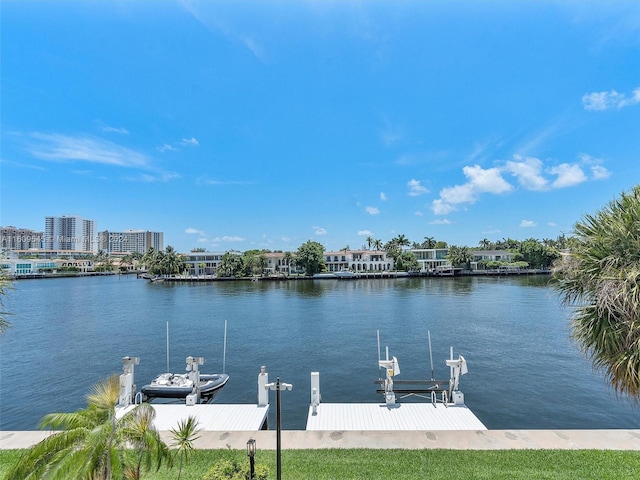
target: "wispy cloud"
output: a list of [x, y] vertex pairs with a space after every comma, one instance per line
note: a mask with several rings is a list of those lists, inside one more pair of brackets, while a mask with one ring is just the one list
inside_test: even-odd
[[380, 212], [378, 208], [372, 206], [368, 206], [364, 208], [366, 212], [371, 215], [378, 215]]
[[520, 227], [527, 228], [537, 227], [537, 223], [535, 221], [529, 220], [522, 220], [520, 224]]
[[210, 240], [214, 243], [227, 242], [243, 242], [247, 239], [246, 238], [239, 236], [229, 235], [225, 235], [220, 237], [216, 237]]
[[38, 159], [59, 162], [84, 162], [130, 168], [150, 168], [151, 162], [147, 155], [106, 140], [84, 135], [73, 136], [57, 134], [45, 134], [36, 132], [27, 135], [28, 142], [27, 149], [31, 155]]
[[357, 232], [358, 237], [359, 236], [370, 236], [374, 234], [369, 230], [361, 230]]
[[261, 63], [268, 63], [269, 58], [267, 50], [261, 42], [256, 38], [256, 34], [250, 34], [242, 32], [240, 27], [231, 24], [231, 21], [225, 19], [224, 14], [221, 10], [215, 7], [215, 3], [207, 4], [206, 8], [199, 8], [202, 2], [181, 1], [182, 4], [192, 16], [211, 32], [220, 33], [232, 41], [236, 42], [248, 49]]
[[623, 93], [620, 93], [615, 90], [596, 92], [585, 94], [582, 98], [582, 102], [585, 110], [598, 111], [602, 111], [612, 109], [618, 109], [629, 106], [635, 105], [640, 103], [640, 87], [637, 87], [632, 91], [630, 97]]
[[411, 179], [407, 184], [408, 188], [409, 186], [409, 191], [408, 195], [411, 196], [419, 196], [427, 193], [430, 191], [425, 187], [423, 186], [419, 180]]
[[166, 144], [166, 143], [160, 147], [157, 147], [157, 150], [161, 152], [170, 151], [177, 151], [178, 149], [169, 144]]
[[193, 234], [197, 235], [204, 236], [207, 234], [204, 231], [196, 229], [197, 228], [188, 227], [190, 228], [185, 229], [185, 233], [188, 234]]
[[122, 128], [113, 127], [106, 125], [102, 125], [100, 128], [102, 132], [109, 133], [115, 133], [124, 135], [128, 135], [129, 133], [128, 129]]
[[197, 183], [203, 185], [212, 185], [216, 186], [233, 185], [253, 185], [257, 183], [253, 181], [235, 180], [223, 180], [211, 179], [203, 177], [197, 178]]
[[188, 139], [187, 138], [183, 138], [180, 143], [182, 144], [180, 145], [191, 146], [199, 146], [199, 141], [194, 137], [192, 137]]
[[326, 235], [327, 233], [326, 229], [317, 226], [313, 226], [312, 229], [314, 230], [314, 234], [317, 235]]
[[383, 192], [381, 192], [379, 196], [380, 200], [384, 202], [388, 199], [386, 194]]
[[448, 225], [453, 223], [450, 220], [446, 219], [437, 219], [429, 223], [432, 225]]

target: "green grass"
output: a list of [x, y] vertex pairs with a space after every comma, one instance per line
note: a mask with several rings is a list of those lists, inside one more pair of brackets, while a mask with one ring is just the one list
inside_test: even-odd
[[[487, 451], [463, 450], [287, 450], [282, 452], [282, 478], [288, 480], [305, 479], [320, 480], [339, 479], [396, 480], [425, 478], [466, 480], [497, 479], [513, 480], [526, 479], [567, 479], [594, 480], [611, 479], [620, 480], [640, 478], [640, 452], [627, 451], [575, 450], [509, 450]], [[183, 468], [182, 480], [199, 480], [212, 465], [223, 459], [234, 459], [239, 462], [248, 462], [245, 451], [223, 450], [196, 450]], [[276, 479], [276, 460], [274, 451], [258, 451], [255, 462], [268, 466], [270, 479]], [[177, 463], [172, 470], [163, 468], [158, 472], [145, 472], [141, 478], [149, 480], [177, 479], [178, 470]], [[0, 479], [20, 454], [21, 450], [0, 451]]]

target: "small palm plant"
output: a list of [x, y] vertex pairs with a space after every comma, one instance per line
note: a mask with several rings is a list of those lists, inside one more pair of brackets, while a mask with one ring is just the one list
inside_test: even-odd
[[151, 406], [138, 406], [121, 417], [116, 417], [116, 409], [119, 399], [119, 377], [115, 375], [95, 385], [87, 397], [88, 407], [72, 413], [57, 413], [46, 415], [40, 424], [41, 428], [50, 427], [59, 431], [51, 435], [27, 451], [6, 474], [5, 479], [9, 480], [48, 479], [93, 479], [110, 480], [114, 478], [123, 478], [126, 469], [125, 449], [132, 445], [149, 455], [151, 463], [156, 462], [159, 468], [162, 461], [170, 458], [167, 447], [163, 443], [157, 431], [147, 422], [144, 436], [134, 435], [132, 425], [136, 423], [138, 418], [150, 415], [144, 411]]
[[199, 432], [197, 419], [192, 416], [188, 416], [186, 420], [179, 421], [177, 428], [171, 429], [171, 436], [173, 441], [171, 445], [173, 447], [177, 447], [176, 455], [180, 457], [179, 463], [178, 480], [180, 479], [183, 462], [188, 460], [189, 454], [193, 451], [194, 447], [193, 443], [200, 437], [196, 434]]

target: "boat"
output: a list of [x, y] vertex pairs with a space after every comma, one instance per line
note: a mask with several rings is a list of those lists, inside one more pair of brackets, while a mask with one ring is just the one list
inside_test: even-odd
[[214, 374], [200, 374], [198, 366], [204, 363], [204, 357], [190, 357], [186, 358], [187, 368], [187, 373], [180, 374], [168, 373], [163, 373], [154, 378], [150, 384], [143, 386], [141, 390], [144, 401], [151, 401], [158, 398], [167, 399], [186, 399], [188, 404], [203, 403], [209, 402], [221, 388], [225, 386], [229, 379], [229, 375], [224, 373]]
[[357, 274], [349, 270], [341, 270], [343, 271], [335, 272], [334, 274], [337, 278], [342, 279], [350, 279], [357, 278]]

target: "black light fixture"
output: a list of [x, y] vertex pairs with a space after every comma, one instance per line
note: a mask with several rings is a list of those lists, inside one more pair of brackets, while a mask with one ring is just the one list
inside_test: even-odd
[[277, 480], [281, 480], [281, 392], [283, 390], [291, 390], [293, 385], [282, 382], [281, 384], [279, 376], [277, 377], [276, 382], [267, 384], [265, 385], [265, 389], [276, 390], [276, 421], [277, 425], [276, 444], [276, 476]]
[[251, 438], [247, 441], [246, 449], [247, 447], [247, 456], [249, 457], [250, 465], [250, 478], [253, 479], [255, 475], [255, 461], [256, 443], [255, 439]]

